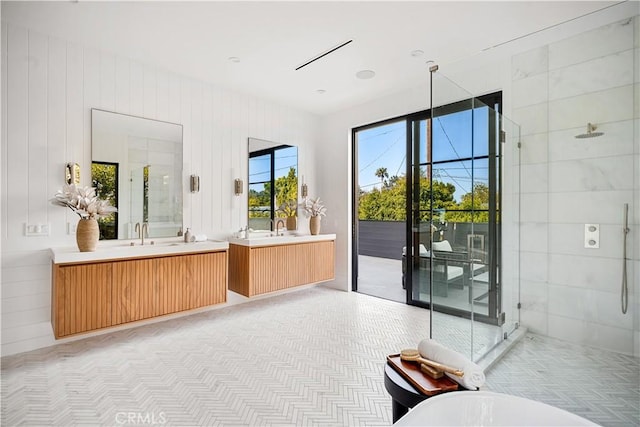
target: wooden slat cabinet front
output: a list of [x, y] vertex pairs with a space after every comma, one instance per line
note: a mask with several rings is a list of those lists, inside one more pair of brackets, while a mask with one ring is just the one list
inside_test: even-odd
[[53, 270], [52, 309], [52, 321], [56, 338], [112, 326], [112, 267], [110, 263], [98, 263], [95, 264], [72, 265], [61, 267], [54, 264]]
[[254, 247], [230, 244], [229, 249], [230, 256], [229, 289], [248, 297], [272, 292], [306, 284], [316, 283], [334, 279], [335, 251], [333, 240], [313, 242]]
[[155, 258], [116, 262], [112, 262], [113, 274], [112, 288], [113, 292], [113, 325], [121, 324], [149, 318], [155, 316], [157, 304], [156, 286], [157, 274], [154, 268], [157, 260]]
[[227, 278], [227, 251], [212, 252], [138, 259], [76, 264], [53, 264], [52, 309], [52, 321], [55, 337], [58, 338], [149, 318], [226, 302]]

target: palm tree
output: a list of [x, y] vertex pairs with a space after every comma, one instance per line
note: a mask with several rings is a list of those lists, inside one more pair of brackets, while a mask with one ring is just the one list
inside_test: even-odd
[[384, 179], [389, 177], [388, 173], [387, 168], [383, 167], [381, 167], [377, 169], [375, 173], [375, 176], [381, 179], [381, 190], [384, 186]]

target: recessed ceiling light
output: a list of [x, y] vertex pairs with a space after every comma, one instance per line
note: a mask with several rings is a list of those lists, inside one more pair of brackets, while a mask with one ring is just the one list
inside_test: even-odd
[[414, 50], [411, 52], [411, 56], [414, 57], [419, 57], [423, 55], [424, 53], [424, 51], [420, 50]]
[[371, 70], [362, 70], [356, 73], [356, 77], [360, 79], [370, 79], [374, 77], [375, 76], [375, 72]]
[[240, 58], [236, 57], [229, 57], [228, 59], [229, 61], [234, 63], [238, 63], [240, 62]]
[[323, 94], [327, 91], [323, 89], [319, 89], [315, 91], [319, 94]]

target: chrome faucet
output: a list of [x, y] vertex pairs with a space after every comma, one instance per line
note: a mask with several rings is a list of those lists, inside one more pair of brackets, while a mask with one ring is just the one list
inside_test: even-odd
[[279, 236], [279, 228], [282, 224], [283, 228], [285, 225], [285, 223], [283, 219], [278, 219], [276, 223], [276, 236]]
[[135, 224], [135, 229], [134, 229], [138, 234], [138, 238], [141, 239], [141, 245], [144, 245], [144, 242], [145, 234], [147, 238], [148, 236], [148, 223], [142, 223], [142, 226], [139, 222]]
[[146, 222], [142, 224], [141, 243], [141, 245], [144, 245], [144, 240], [145, 236], [148, 237], [149, 237], [148, 230], [148, 223]]

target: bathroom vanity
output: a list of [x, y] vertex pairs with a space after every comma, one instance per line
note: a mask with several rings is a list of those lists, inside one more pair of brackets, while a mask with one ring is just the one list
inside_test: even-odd
[[52, 270], [52, 324], [56, 339], [137, 321], [226, 302], [228, 266], [228, 242], [212, 241], [193, 243], [182, 243], [172, 240], [141, 246], [132, 246], [127, 242], [99, 247], [96, 252], [80, 252], [75, 248], [51, 248]]
[[317, 283], [334, 279], [335, 275], [335, 233], [334, 234], [316, 235], [296, 236], [292, 235], [243, 239], [229, 238], [229, 289], [242, 295], [249, 297], [308, 284]]

